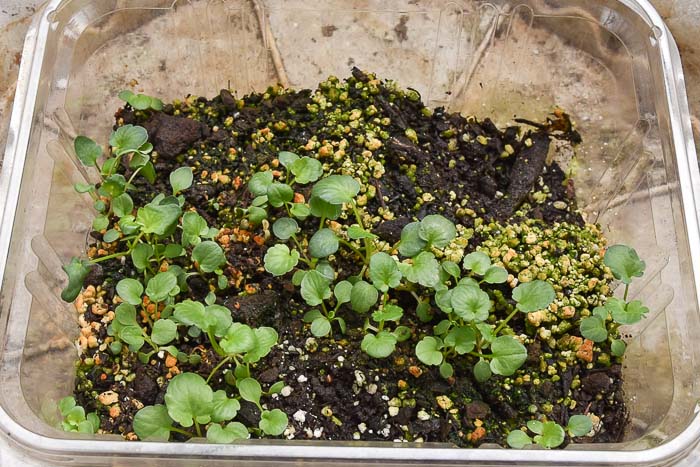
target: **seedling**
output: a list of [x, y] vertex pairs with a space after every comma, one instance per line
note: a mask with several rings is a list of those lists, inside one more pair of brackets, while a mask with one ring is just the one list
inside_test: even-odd
[[569, 421], [565, 428], [553, 421], [544, 421], [532, 420], [527, 423], [527, 430], [535, 434], [533, 438], [523, 430], [515, 430], [510, 432], [507, 438], [508, 446], [519, 449], [533, 443], [537, 444], [546, 449], [551, 449], [559, 446], [564, 442], [567, 432], [570, 437], [586, 436], [593, 428], [591, 420], [587, 415], [574, 415], [569, 418]]
[[71, 432], [77, 432], [91, 434], [96, 433], [100, 427], [100, 421], [98, 415], [92, 412], [86, 414], [84, 408], [76, 404], [74, 397], [68, 396], [60, 400], [58, 406], [63, 419], [61, 425], [64, 431]]

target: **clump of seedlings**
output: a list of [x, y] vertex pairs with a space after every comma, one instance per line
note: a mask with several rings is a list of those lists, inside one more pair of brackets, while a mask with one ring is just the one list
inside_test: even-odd
[[[92, 197], [97, 212], [86, 257], [73, 259], [64, 267], [69, 279], [61, 298], [75, 304], [81, 329], [75, 393], [60, 403], [64, 430], [120, 434], [129, 440], [205, 438], [215, 444], [256, 437], [452, 442], [465, 447], [492, 441], [517, 448], [533, 443], [549, 449], [576, 440], [617, 441], [626, 423], [620, 366], [625, 347], [618, 327], [640, 321], [649, 310], [637, 300], [627, 301], [630, 280], [643, 274], [644, 264], [633, 249], [622, 245], [608, 246], [598, 227], [584, 223], [577, 210], [573, 182], [547, 155], [552, 138], [576, 144], [581, 140], [566, 114], [557, 109], [545, 123], [499, 129], [489, 121], [424, 107], [418, 93], [356, 69], [345, 82], [331, 76], [314, 91], [275, 87], [237, 99], [228, 89], [212, 100], [191, 96], [167, 105], [155, 98], [125, 90], [107, 151], [84, 135], [74, 140], [77, 159], [101, 173], [100, 183], [74, 187]], [[623, 298], [612, 297], [614, 279], [626, 284]]]

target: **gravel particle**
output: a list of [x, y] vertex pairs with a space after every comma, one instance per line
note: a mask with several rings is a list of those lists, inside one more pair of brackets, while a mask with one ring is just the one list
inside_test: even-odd
[[303, 410], [297, 410], [293, 415], [293, 419], [301, 424], [305, 423], [306, 419], [306, 416], [307, 412]]
[[299, 383], [303, 383], [307, 381], [308, 380], [306, 376], [302, 375], [299, 375], [297, 379], [297, 380]]
[[388, 412], [391, 417], [395, 417], [399, 412], [400, 411], [399, 407], [391, 406], [390, 406], [388, 410]]
[[430, 419], [432, 417], [424, 410], [420, 410], [417, 414], [417, 418], [422, 421], [426, 421]]
[[280, 394], [284, 397], [286, 397], [290, 396], [293, 391], [293, 388], [289, 386], [285, 386], [281, 389]]
[[367, 393], [371, 394], [372, 395], [376, 393], [378, 389], [378, 387], [376, 384], [372, 383], [367, 386]]

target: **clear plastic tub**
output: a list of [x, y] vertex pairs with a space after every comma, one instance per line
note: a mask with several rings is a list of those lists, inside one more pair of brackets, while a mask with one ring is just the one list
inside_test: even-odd
[[[3, 283], [0, 298], [0, 428], [16, 448], [36, 458], [69, 465], [123, 464], [137, 460], [163, 465], [227, 465], [234, 461], [254, 464], [374, 462], [387, 465], [423, 462], [434, 464], [662, 465], [685, 456], [700, 436], [698, 369], [700, 233], [696, 209], [700, 184], [678, 52], [662, 20], [645, 0], [496, 0], [490, 3], [453, 0], [342, 1], [262, 0], [173, 1], [169, 0], [52, 0], [32, 26], [26, 42], [0, 187], [0, 277]], [[173, 98], [192, 93], [211, 96], [226, 85], [243, 93], [281, 81], [294, 87], [310, 87], [329, 74], [345, 77], [353, 64], [417, 89], [432, 107], [440, 105], [505, 123], [514, 116], [541, 119], [555, 103], [572, 114], [585, 141], [576, 158], [560, 162], [574, 171], [578, 195], [588, 220], [600, 222], [610, 239], [633, 245], [648, 264], [647, 273], [632, 292], [651, 307], [651, 317], [628, 331], [631, 336], [624, 374], [631, 421], [623, 443], [604, 445], [573, 445], [558, 451], [500, 449], [496, 446], [460, 450], [448, 445], [286, 442], [262, 440], [233, 445], [128, 443], [116, 437], [74, 436], [55, 429], [57, 399], [72, 392], [76, 312], [58, 298], [64, 276], [59, 266], [82, 250], [92, 214], [90, 199], [73, 191], [71, 183], [95, 179], [95, 174], [76, 164], [68, 148], [77, 132], [104, 141], [119, 103], [115, 95], [133, 78], [150, 94]]]

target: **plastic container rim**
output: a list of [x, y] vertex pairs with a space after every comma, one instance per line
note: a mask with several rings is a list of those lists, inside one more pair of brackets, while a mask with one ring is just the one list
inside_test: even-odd
[[[233, 445], [214, 445], [202, 443], [181, 443], [174, 451], [173, 443], [159, 442], [126, 443], [122, 441], [54, 438], [37, 434], [25, 428], [6, 411], [0, 399], [0, 434], [25, 449], [46, 456], [89, 456], [185, 458], [204, 456], [220, 460], [229, 459], [283, 460], [288, 459], [322, 460], [467, 462], [471, 461], [517, 463], [524, 465], [551, 463], [556, 464], [661, 465], [684, 457], [700, 441], [700, 411], [695, 406], [693, 418], [687, 427], [673, 439], [653, 448], [638, 450], [544, 450], [470, 449], [423, 447], [378, 443], [368, 450], [368, 444], [346, 445], [307, 445], [297, 441], [269, 443], [264, 441]], [[10, 240], [19, 198], [20, 187], [34, 115], [34, 111], [51, 15], [66, 0], [51, 0], [31, 24], [25, 40], [0, 180], [0, 231], [0, 285], [3, 281], [9, 253]], [[671, 136], [676, 159], [696, 293], [700, 298], [700, 225], [697, 217], [700, 204], [700, 174], [690, 125], [689, 112], [679, 52], [668, 28], [648, 0], [617, 0], [644, 19], [651, 27], [658, 28], [658, 48], [663, 68], [663, 85], [671, 119]], [[4, 352], [6, 337], [1, 333], [0, 352]]]

